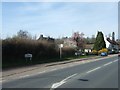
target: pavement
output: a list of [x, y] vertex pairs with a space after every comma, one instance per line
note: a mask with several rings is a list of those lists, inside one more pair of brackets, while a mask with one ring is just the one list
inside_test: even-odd
[[[118, 59], [117, 55], [108, 55], [110, 56], [99, 58], [93, 59], [93, 58], [86, 60], [77, 60], [74, 62], [68, 63], [58, 62], [62, 64], [53, 63], [49, 64], [45, 64], [42, 66], [36, 66], [37, 69], [33, 69], [33, 67], [30, 68], [34, 70], [29, 71], [27, 68], [28, 71], [21, 73], [8, 76], [4, 76], [3, 83], [3, 88], [49, 88], [52, 90], [57, 88], [113, 88], [110, 90], [114, 90], [114, 88], [118, 88]], [[11, 69], [10, 71], [12, 71]], [[101, 89], [103, 90], [105, 89]], [[42, 68], [39, 68], [40, 67]]]

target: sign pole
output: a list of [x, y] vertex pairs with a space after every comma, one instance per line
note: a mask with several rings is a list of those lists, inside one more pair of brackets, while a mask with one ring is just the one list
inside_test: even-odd
[[60, 60], [62, 57], [62, 50], [63, 44], [60, 44]]

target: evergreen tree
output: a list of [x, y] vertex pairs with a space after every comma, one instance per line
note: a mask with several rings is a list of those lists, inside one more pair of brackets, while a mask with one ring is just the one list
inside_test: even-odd
[[99, 50], [103, 49], [101, 48], [106, 48], [106, 44], [104, 40], [104, 36], [102, 32], [98, 31], [98, 32], [94, 45], [93, 49], [98, 51]]

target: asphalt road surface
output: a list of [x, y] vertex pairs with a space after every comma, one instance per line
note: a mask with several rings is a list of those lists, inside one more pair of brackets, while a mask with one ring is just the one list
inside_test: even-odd
[[43, 73], [42, 73], [32, 76], [27, 75], [27, 76], [20, 79], [17, 79], [6, 82], [3, 82], [2, 87], [3, 88], [50, 88], [51, 90], [55, 89], [64, 88], [118, 88], [118, 62], [119, 60], [117, 56], [115, 56], [113, 57], [96, 61], [88, 63], [77, 65], [71, 67], [60, 69], [54, 71]]

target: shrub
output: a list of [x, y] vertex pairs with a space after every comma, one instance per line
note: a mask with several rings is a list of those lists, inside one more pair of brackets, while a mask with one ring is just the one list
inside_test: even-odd
[[103, 52], [104, 52], [108, 53], [108, 49], [106, 48], [104, 48], [98, 51], [99, 54]]
[[96, 50], [92, 50], [92, 54], [95, 55], [99, 54], [98, 53], [98, 51]]

